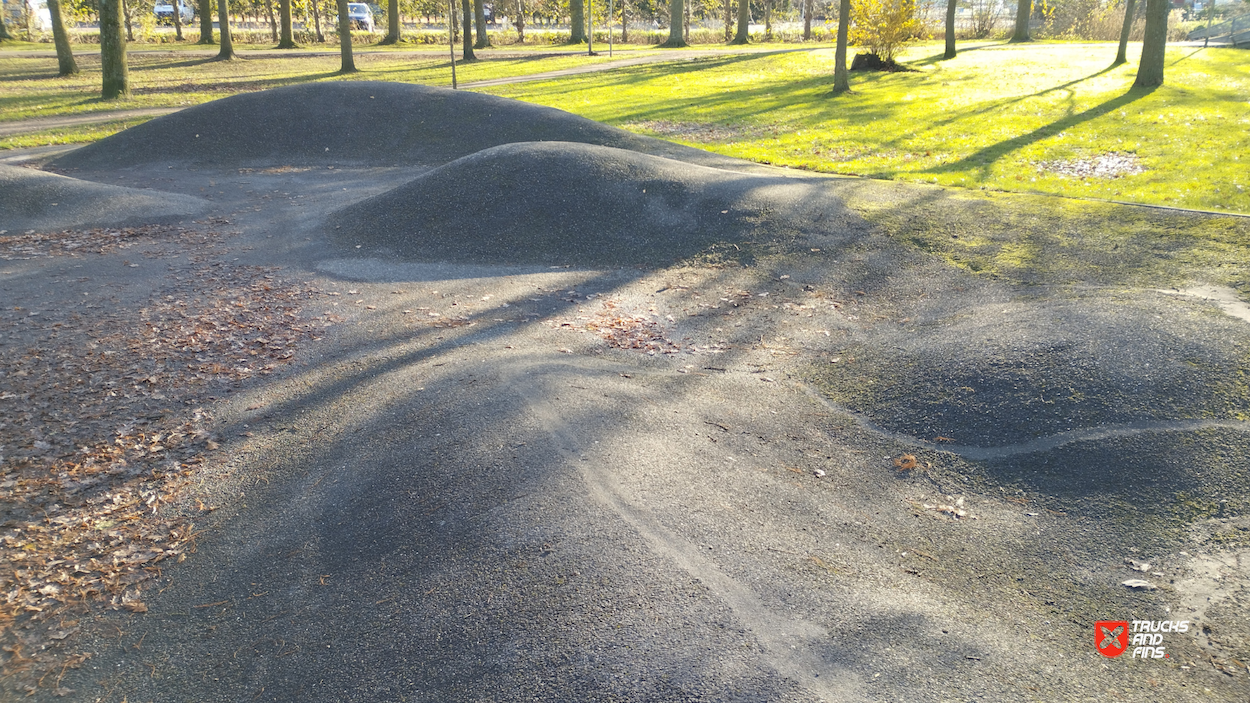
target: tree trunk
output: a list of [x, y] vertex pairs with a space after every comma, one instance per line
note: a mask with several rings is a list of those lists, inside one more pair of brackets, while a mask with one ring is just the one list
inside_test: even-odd
[[324, 43], [325, 39], [321, 28], [319, 6], [321, 0], [310, 0], [310, 4], [312, 5], [316, 38], [318, 43]]
[[266, 8], [271, 34], [271, 41], [278, 42], [278, 37], [277, 21], [276, 19], [273, 10], [272, 0], [266, 0]]
[[133, 43], [134, 39], [133, 34], [131, 12], [128, 0], [123, 0], [122, 5], [127, 41]]
[[683, 26], [683, 39], [686, 44], [689, 44], [691, 20], [691, 8], [692, 2], [683, 2], [684, 6], [683, 13], [684, 17]]
[[388, 0], [387, 16], [388, 30], [386, 37], [378, 43], [384, 45], [398, 44], [401, 39], [401, 20], [399, 12], [399, 0]]
[[621, 0], [621, 26], [622, 24], [621, 41], [623, 44], [628, 42], [627, 31], [627, 8], [628, 0]]
[[1010, 41], [1011, 43], [1032, 41], [1029, 35], [1029, 24], [1031, 13], [1032, 0], [1019, 0], [1018, 5], [1014, 32]]
[[772, 0], [765, 0], [765, 42], [771, 42], [773, 38], [771, 23], [772, 5]]
[[175, 30], [176, 41], [180, 42], [184, 40], [182, 29], [183, 25], [181, 19], [181, 0], [172, 0], [173, 4], [173, 18]]
[[[338, 33], [340, 42], [341, 66], [339, 73], [353, 73], [357, 71], [354, 62], [351, 28], [352, 30], [352, 23], [349, 13], [348, 0], [337, 0], [338, 20]], [[227, 0], [221, 0], [224, 4]]]
[[738, 11], [736, 35], [730, 44], [745, 44], [749, 43], [750, 4], [749, 0], [737, 0], [738, 4]]
[[724, 0], [725, 18], [725, 25], [724, 30], [725, 42], [729, 43], [733, 37], [733, 19], [734, 21], [733, 6], [731, 0]]
[[491, 45], [489, 37], [487, 33], [487, 27], [484, 10], [484, 0], [474, 0], [474, 8], [476, 35], [476, 40], [474, 46], [475, 49], [487, 48]]
[[200, 38], [196, 44], [214, 45], [212, 21], [212, 0], [199, 0], [198, 8], [200, 23]]
[[846, 60], [850, 11], [850, 0], [840, 0], [838, 20], [838, 29], [835, 55], [834, 94], [849, 92], [849, 74]]
[[1134, 87], [1153, 87], [1162, 85], [1164, 81], [1165, 53], [1166, 48], [1168, 15], [1170, 8], [1170, 0], [1146, 0], [1146, 23], [1143, 41], [1142, 54]]
[[943, 58], [948, 60], [956, 57], [956, 9], [957, 0], [948, 0], [946, 11], [945, 26], [945, 52]]
[[476, 60], [473, 48], [473, 39], [472, 34], [473, 26], [473, 15], [472, 0], [462, 0], [462, 44], [463, 48], [462, 55], [462, 60], [466, 62]]
[[101, 0], [99, 7], [102, 79], [102, 99], [107, 100], [126, 99], [130, 97], [126, 51], [126, 43], [122, 29], [122, 0]]
[[1, 9], [0, 12], [0, 41], [11, 40], [13, 39], [12, 35], [8, 32], [6, 24], [3, 17], [4, 13]]
[[1125, 15], [1119, 40], [1117, 55], [1112, 65], [1117, 66], [1127, 62], [1126, 52], [1127, 46], [1133, 23], [1136, 9], [1135, 0], [1127, 0], [1125, 8]]
[[60, 9], [59, 0], [48, 0], [47, 4], [52, 22], [52, 30], [58, 61], [58, 75], [65, 76], [77, 74], [79, 70], [72, 52], [68, 36]]
[[668, 39], [660, 46], [670, 48], [683, 47], [687, 45], [684, 39], [683, 33], [684, 13], [684, 0], [670, 0], [670, 34]]
[[278, 49], [287, 49], [298, 48], [293, 39], [292, 15], [291, 0], [279, 0], [279, 12], [281, 25], [279, 42], [277, 46]]
[[571, 32], [570, 43], [584, 43], [586, 40], [584, 10], [584, 0], [570, 0], [569, 4]]
[[517, 0], [516, 25], [518, 39], [518, 43], [524, 44], [525, 10], [523, 0]]
[[232, 60], [236, 57], [233, 48], [229, 22], [228, 7], [228, 0], [218, 0], [218, 17], [220, 44], [219, 53], [216, 58], [218, 60]]
[[803, 41], [811, 41], [812, 36], [811, 29], [811, 24], [812, 14], [814, 10], [814, 0], [807, 0], [803, 3], [804, 21], [804, 28]]

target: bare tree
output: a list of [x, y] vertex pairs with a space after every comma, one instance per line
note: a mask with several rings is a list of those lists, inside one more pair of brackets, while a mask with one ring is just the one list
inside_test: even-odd
[[583, 43], [587, 41], [585, 29], [584, 4], [584, 0], [569, 0], [569, 6], [571, 30], [570, 43]]
[[1011, 43], [1020, 42], [1027, 42], [1032, 40], [1029, 34], [1029, 25], [1031, 14], [1032, 0], [1019, 0], [1017, 10], [1014, 33], [1010, 40]]
[[1118, 66], [1127, 62], [1126, 54], [1128, 41], [1135, 17], [1136, 5], [1135, 0], [1127, 0], [1125, 8], [1125, 14], [1120, 36], [1117, 54], [1112, 66]]
[[107, 100], [126, 99], [130, 97], [126, 51], [126, 42], [122, 27], [122, 0], [100, 0], [99, 8], [102, 80], [102, 99]]
[[838, 30], [835, 54], [835, 65], [833, 93], [838, 94], [850, 92], [849, 81], [849, 73], [846, 59], [850, 16], [851, 12], [850, 0], [840, 0]]
[[400, 43], [401, 38], [401, 21], [399, 11], [399, 0], [388, 0], [387, 13], [388, 33], [379, 43], [379, 45], [388, 45]]
[[684, 0], [670, 0], [670, 34], [668, 40], [660, 46], [671, 48], [687, 47], [683, 31], [684, 23]]
[[66, 30], [61, 12], [59, 0], [48, 0], [47, 4], [52, 22], [52, 29], [58, 62], [58, 75], [65, 76], [77, 74], [79, 71], [71, 49], [68, 34]]
[[132, 19], [130, 5], [127, 0], [122, 0], [122, 7], [127, 41], [132, 43], [134, 42]]
[[462, 0], [462, 23], [463, 45], [462, 60], [467, 62], [476, 60], [473, 48], [473, 40], [472, 36], [473, 24], [473, 12], [471, 0]]
[[182, 30], [183, 24], [181, 18], [182, 0], [171, 0], [173, 9], [173, 19], [175, 30], [175, 36], [177, 41], [183, 41], [184, 38]]
[[1146, 0], [1146, 23], [1142, 49], [1142, 54], [1134, 87], [1154, 87], [1162, 85], [1164, 81], [1164, 74], [1168, 16], [1170, 8], [1170, 0]]
[[236, 57], [233, 49], [231, 32], [230, 30], [228, 8], [228, 0], [218, 0], [218, 23], [219, 27], [220, 47], [216, 60], [232, 60]]
[[289, 49], [298, 48], [293, 39], [293, 29], [291, 0], [279, 0], [280, 32], [280, 36], [278, 44], [276, 48], [281, 49]]
[[944, 59], [952, 59], [956, 57], [956, 28], [955, 24], [956, 16], [956, 8], [957, 0], [948, 0], [946, 9], [945, 28], [945, 48]]
[[[353, 73], [357, 71], [354, 62], [351, 31], [352, 27], [352, 21], [349, 13], [348, 0], [337, 0], [338, 18], [338, 33], [340, 42], [341, 66], [339, 73]], [[224, 4], [227, 0], [221, 0]]]
[[749, 0], [737, 0], [738, 6], [737, 28], [735, 36], [730, 43], [733, 44], [743, 45], [749, 43], [750, 39], [749, 34], [749, 25], [751, 17], [750, 12], [750, 4]]
[[491, 46], [489, 37], [487, 31], [487, 26], [484, 9], [484, 0], [474, 0], [475, 25], [477, 37], [474, 46], [475, 50]]

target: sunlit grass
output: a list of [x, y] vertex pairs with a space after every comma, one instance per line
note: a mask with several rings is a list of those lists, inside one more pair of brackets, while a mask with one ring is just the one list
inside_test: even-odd
[[[76, 57], [82, 72], [77, 76], [58, 78], [56, 57], [7, 57], [0, 53], [0, 123], [31, 118], [115, 110], [193, 105], [237, 93], [319, 80], [377, 80], [417, 83], [451, 87], [450, 58], [445, 54], [408, 55], [379, 52], [360, 52], [355, 58], [359, 73], [339, 75], [340, 58], [337, 52], [314, 55], [302, 53], [279, 57], [247, 58], [226, 62], [215, 61], [208, 57], [136, 52], [129, 59], [132, 100], [107, 102], [100, 99], [100, 74], [99, 53], [79, 53]], [[519, 58], [488, 58], [470, 63], [457, 62], [457, 78], [462, 83], [557, 70], [606, 61], [608, 56], [564, 55], [538, 55]]]
[[[1168, 50], [1167, 84], [1156, 90], [1130, 90], [1137, 66], [1131, 48], [1129, 64], [1110, 70], [1115, 45], [1038, 44], [1023, 46], [985, 44], [964, 49], [953, 61], [940, 61], [941, 47], [926, 44], [902, 56], [917, 72], [852, 74], [853, 94], [832, 97], [833, 50], [710, 58], [630, 68], [547, 81], [489, 88], [489, 92], [568, 110], [593, 119], [733, 156], [802, 169], [966, 187], [1038, 192], [1236, 212], [1250, 212], [1250, 64], [1244, 51], [1179, 47]], [[1143, 170], [1114, 177], [1072, 177], [1076, 163], [1118, 154]]]

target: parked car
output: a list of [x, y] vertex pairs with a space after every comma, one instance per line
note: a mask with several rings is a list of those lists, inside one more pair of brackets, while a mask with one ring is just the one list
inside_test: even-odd
[[[172, 2], [169, 0], [159, 0], [154, 7], [154, 14], [159, 24], [170, 25], [174, 25], [174, 11]], [[176, 0], [182, 25], [187, 25], [191, 24], [195, 16], [195, 6], [183, 0]]]
[[353, 27], [369, 32], [373, 32], [375, 28], [374, 14], [366, 3], [348, 3], [349, 15], [350, 22]]

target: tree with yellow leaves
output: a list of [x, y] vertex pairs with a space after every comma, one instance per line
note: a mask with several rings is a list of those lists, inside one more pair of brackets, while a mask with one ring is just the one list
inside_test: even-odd
[[892, 64], [896, 51], [908, 42], [924, 37], [924, 24], [917, 18], [915, 0], [854, 0], [851, 9], [851, 21], [850, 44], [865, 48], [879, 59], [882, 64]]

